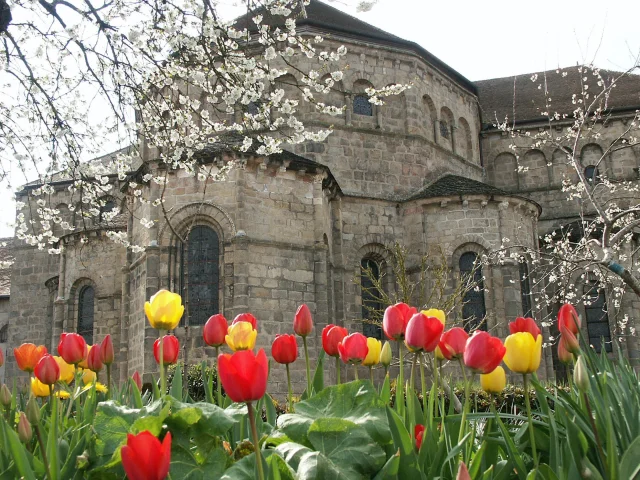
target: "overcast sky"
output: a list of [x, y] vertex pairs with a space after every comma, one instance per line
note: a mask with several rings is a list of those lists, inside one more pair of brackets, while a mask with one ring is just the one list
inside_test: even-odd
[[[640, 0], [583, 1], [567, 0], [528, 2], [504, 1], [430, 0], [379, 0], [368, 13], [355, 11], [359, 0], [326, 1], [333, 6], [391, 33], [419, 44], [470, 80], [478, 80], [534, 72], [593, 61], [601, 68], [625, 70], [631, 67], [640, 49]], [[0, 236], [11, 236], [14, 211], [11, 193], [0, 187]], [[241, 0], [220, 0], [221, 12], [229, 19], [243, 11]]]

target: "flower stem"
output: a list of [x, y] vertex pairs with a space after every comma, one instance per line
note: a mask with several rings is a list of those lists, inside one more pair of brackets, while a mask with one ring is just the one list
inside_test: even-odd
[[337, 357], [335, 358], [336, 370], [336, 380], [337, 380], [336, 384], [339, 385], [341, 384], [341, 362], [339, 357]]
[[427, 405], [426, 387], [425, 374], [424, 365], [426, 353], [421, 354], [419, 359], [420, 363], [421, 386], [422, 393], [423, 399], [423, 412], [426, 413]]
[[217, 398], [217, 402], [218, 406], [222, 408], [222, 396], [221, 385], [218, 368], [219, 347], [217, 346], [215, 347], [216, 367], [216, 378]]
[[161, 382], [161, 399], [166, 393], [166, 382], [164, 364], [163, 348], [164, 340], [163, 342], [164, 330], [159, 330], [160, 339], [159, 342], [159, 363]]
[[536, 448], [535, 437], [533, 427], [533, 422], [531, 412], [529, 392], [528, 378], [528, 374], [523, 374], [525, 399], [527, 413], [529, 425], [529, 429], [531, 445], [533, 458], [535, 467], [538, 468], [538, 461]]
[[263, 480], [265, 479], [264, 475], [261, 455], [255, 417], [252, 404], [251, 402], [247, 402], [248, 413], [249, 417], [253, 440], [255, 452], [257, 471], [258, 469], [258, 476], [259, 480]]
[[587, 392], [583, 393], [585, 403], [585, 407], [587, 411], [592, 429], [593, 429], [594, 435], [598, 449], [598, 453], [604, 469], [607, 465], [604, 453], [597, 428], [593, 416], [592, 411], [588, 397]]
[[398, 342], [399, 348], [399, 373], [398, 382], [396, 385], [396, 401], [400, 403], [398, 403], [398, 412], [401, 418], [404, 416], [404, 404], [405, 400], [404, 391], [405, 386], [404, 383], [404, 377], [403, 354], [403, 346], [402, 342]]
[[33, 425], [36, 435], [42, 456], [42, 460], [45, 468], [47, 478], [52, 479], [50, 471], [49, 465], [46, 454], [46, 450], [44, 444], [39, 426], [38, 424]]
[[462, 359], [460, 357], [459, 361], [463, 375], [465, 392], [465, 402], [462, 415], [461, 424], [459, 432], [458, 444], [461, 441], [465, 434], [466, 430], [466, 419], [468, 412], [470, 404], [470, 398], [469, 389], [470, 389], [469, 380], [466, 374], [465, 366]]
[[303, 343], [305, 355], [306, 370], [307, 378], [307, 398], [311, 398], [311, 394], [312, 386], [311, 384], [310, 367], [308, 349], [306, 336], [303, 336]]
[[354, 370], [355, 380], [359, 380], [358, 373], [358, 368], [357, 364], [354, 364]]
[[370, 380], [372, 384], [375, 388], [374, 382], [373, 367], [371, 366], [369, 366], [370, 376]]
[[292, 388], [290, 375], [290, 371], [289, 364], [286, 364], [287, 381], [288, 385], [288, 393], [289, 413], [293, 412], [292, 393]]
[[109, 400], [111, 395], [111, 366], [110, 364], [106, 366], [107, 370], [107, 391], [106, 396], [107, 400]]
[[414, 391], [415, 393], [415, 369], [419, 353], [417, 351], [415, 354], [414, 352], [414, 357], [412, 363], [410, 377], [410, 387], [413, 393]]

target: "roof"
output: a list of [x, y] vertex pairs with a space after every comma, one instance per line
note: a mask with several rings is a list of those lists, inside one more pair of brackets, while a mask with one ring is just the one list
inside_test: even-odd
[[456, 175], [448, 174], [439, 178], [430, 184], [424, 187], [416, 193], [412, 195], [408, 200], [442, 197], [449, 196], [472, 195], [503, 195], [510, 196], [511, 194], [493, 186], [474, 180]]
[[[315, 27], [324, 31], [336, 33], [348, 37], [366, 39], [385, 45], [389, 45], [412, 50], [432, 65], [437, 68], [474, 94], [476, 93], [476, 86], [472, 82], [415, 42], [409, 41], [380, 29], [342, 11], [318, 0], [310, 0], [310, 4], [305, 7], [303, 12], [298, 5], [290, 17], [296, 18], [296, 27], [307, 26]], [[265, 12], [264, 6], [255, 10], [237, 18], [234, 25], [238, 28], [246, 28], [250, 31], [257, 30], [252, 18], [261, 13], [264, 18], [262, 23], [274, 26], [284, 25], [283, 16], [272, 16]]]
[[[10, 295], [11, 272], [11, 267], [5, 268], [0, 267], [0, 297], [6, 297]], [[13, 246], [13, 238], [0, 238], [0, 263], [13, 261], [14, 258], [11, 250]]]
[[[475, 82], [477, 87], [483, 122], [489, 125], [495, 123], [496, 119], [503, 122], [506, 116], [511, 121], [521, 122], [547, 119], [541, 113], [547, 110], [545, 99], [545, 79], [547, 87], [548, 95], [551, 99], [549, 113], [571, 114], [577, 106], [572, 103], [572, 95], [581, 93], [581, 80], [586, 77], [591, 91], [598, 91], [597, 79], [590, 68], [585, 73], [585, 67], [574, 66], [562, 69], [484, 80]], [[636, 109], [640, 104], [640, 75], [629, 74], [618, 79], [606, 106], [609, 109]], [[608, 86], [623, 73], [614, 71], [600, 70], [600, 74]]]

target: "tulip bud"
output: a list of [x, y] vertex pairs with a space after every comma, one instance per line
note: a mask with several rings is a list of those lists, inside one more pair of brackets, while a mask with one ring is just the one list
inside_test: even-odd
[[293, 328], [295, 333], [300, 336], [304, 337], [310, 334], [313, 328], [312, 316], [310, 311], [306, 304], [302, 304], [298, 309], [295, 315]]
[[586, 392], [589, 388], [589, 376], [583, 356], [579, 356], [575, 365], [573, 375], [575, 384], [582, 393]]
[[4, 407], [8, 409], [11, 405], [12, 403], [12, 395], [10, 391], [7, 386], [3, 384], [0, 390], [0, 402]]
[[35, 377], [42, 383], [46, 385], [52, 385], [56, 383], [60, 376], [60, 369], [54, 357], [49, 354], [45, 354], [38, 362], [34, 371]]
[[388, 368], [391, 363], [392, 359], [392, 353], [391, 346], [389, 341], [385, 341], [385, 342], [380, 353], [380, 363], [386, 368]]
[[558, 344], [558, 358], [561, 362], [565, 364], [569, 364], [573, 362], [573, 355], [567, 348], [565, 343], [561, 338]]
[[142, 381], [140, 375], [138, 371], [135, 371], [133, 375], [132, 374], [132, 378], [134, 382], [140, 391], [142, 390]]
[[91, 370], [97, 373], [97, 372], [101, 371], [103, 367], [103, 363], [101, 350], [101, 345], [93, 345], [89, 351], [87, 359], [87, 367]]
[[24, 412], [20, 412], [17, 430], [20, 441], [26, 444], [31, 440], [32, 436], [32, 429], [30, 424]]
[[106, 365], [111, 365], [114, 361], [115, 356], [113, 344], [110, 333], [103, 340], [100, 345], [100, 349], [102, 358], [102, 362]]
[[26, 416], [29, 421], [32, 425], [37, 425], [40, 421], [40, 409], [39, 409], [34, 396], [30, 396], [26, 406]]
[[0, 348], [0, 367], [2, 367], [3, 366], [5, 361], [4, 357], [4, 353], [2, 348]]

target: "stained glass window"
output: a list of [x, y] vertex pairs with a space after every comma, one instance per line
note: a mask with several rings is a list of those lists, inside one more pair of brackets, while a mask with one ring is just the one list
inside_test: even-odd
[[218, 235], [212, 228], [205, 226], [196, 226], [191, 229], [188, 237], [185, 268], [186, 278], [186, 286], [188, 290], [189, 310], [189, 325], [203, 325], [210, 316], [219, 313], [219, 262], [220, 248]]
[[94, 288], [90, 286], [85, 286], [80, 290], [78, 302], [78, 322], [77, 331], [85, 340], [89, 344], [93, 344], [94, 316], [94, 294], [95, 296]]
[[[383, 306], [380, 300], [380, 296], [376, 291], [372, 279], [380, 280], [380, 267], [378, 263], [370, 258], [363, 258], [361, 261], [361, 281], [362, 309], [361, 311], [363, 320], [367, 320], [380, 319], [373, 312], [382, 312]], [[363, 334], [368, 337], [382, 339], [382, 329], [380, 325], [363, 321]]]
[[584, 174], [587, 180], [591, 183], [600, 183], [601, 180], [598, 169], [596, 166], [590, 165], [586, 167], [585, 166]]
[[363, 94], [359, 94], [354, 97], [353, 102], [353, 113], [358, 115], [371, 116], [373, 115], [373, 107], [369, 100], [368, 96]]
[[250, 102], [247, 106], [247, 113], [248, 113], [252, 115], [257, 115], [259, 112], [259, 107], [258, 103], [254, 102]]
[[100, 207], [99, 223], [105, 220], [104, 215], [105, 213], [108, 214], [112, 212], [116, 207], [115, 201], [113, 200], [107, 200], [104, 205]]
[[521, 290], [522, 311], [524, 317], [532, 317], [531, 289], [530, 283], [528, 266], [526, 262], [519, 263], [520, 286]]
[[604, 344], [606, 353], [612, 351], [611, 339], [606, 298], [604, 291], [593, 283], [585, 286], [585, 314], [589, 339], [589, 344], [593, 345], [596, 351], [600, 352]]
[[479, 329], [486, 330], [486, 322], [483, 321], [486, 314], [482, 268], [480, 265], [476, 265], [477, 259], [477, 254], [473, 252], [466, 252], [460, 256], [459, 265], [462, 282], [470, 282], [471, 288], [464, 294], [462, 312], [464, 328], [468, 331]]

